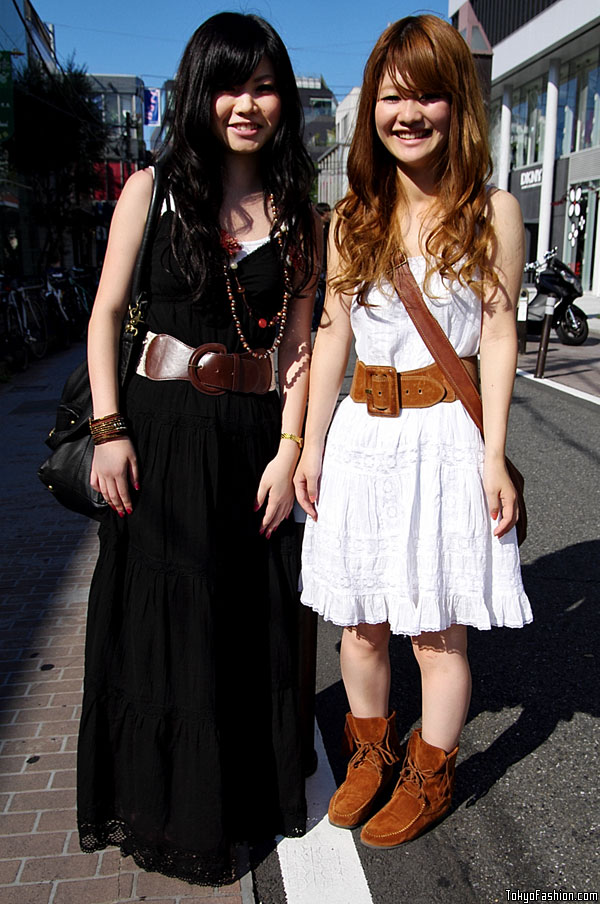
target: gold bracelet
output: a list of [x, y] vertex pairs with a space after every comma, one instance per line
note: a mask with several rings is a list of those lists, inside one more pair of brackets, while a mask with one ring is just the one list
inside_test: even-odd
[[301, 450], [303, 444], [303, 438], [294, 434], [290, 433], [282, 432], [280, 437], [283, 439], [289, 439], [295, 442]]

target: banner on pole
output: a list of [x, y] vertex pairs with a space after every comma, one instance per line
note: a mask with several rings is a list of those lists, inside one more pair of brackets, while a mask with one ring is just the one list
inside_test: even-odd
[[160, 104], [160, 89], [156, 88], [148, 88], [144, 90], [144, 125], [157, 126], [161, 125]]

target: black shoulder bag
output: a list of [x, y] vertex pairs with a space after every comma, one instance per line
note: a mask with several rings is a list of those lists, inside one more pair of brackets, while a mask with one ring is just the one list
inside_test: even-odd
[[[64, 386], [57, 412], [56, 423], [45, 441], [53, 452], [38, 469], [38, 475], [42, 482], [65, 508], [101, 521], [109, 509], [108, 503], [89, 485], [94, 446], [89, 429], [89, 418], [93, 416], [91, 391], [87, 365], [85, 360], [69, 376]], [[132, 283], [131, 301], [120, 341], [119, 368], [119, 383], [123, 387], [139, 355], [143, 339], [143, 324], [148, 303], [146, 291], [149, 253], [155, 226], [158, 220], [164, 195], [161, 163], [154, 166], [154, 181], [152, 195], [142, 240], [135, 267]]]

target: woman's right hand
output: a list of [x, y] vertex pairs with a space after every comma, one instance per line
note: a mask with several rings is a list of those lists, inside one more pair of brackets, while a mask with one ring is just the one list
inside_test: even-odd
[[319, 487], [322, 465], [323, 451], [318, 448], [305, 447], [297, 467], [293, 480], [297, 500], [304, 511], [316, 522], [318, 516], [315, 504], [318, 500]]
[[130, 483], [135, 489], [139, 489], [139, 478], [136, 454], [131, 440], [126, 437], [108, 442], [95, 447], [94, 452], [90, 480], [91, 487], [101, 494], [108, 503], [121, 517], [132, 512], [132, 507], [130, 491]]

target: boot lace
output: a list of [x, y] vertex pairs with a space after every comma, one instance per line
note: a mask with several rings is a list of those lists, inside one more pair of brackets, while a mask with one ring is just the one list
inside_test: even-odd
[[356, 768], [360, 767], [364, 762], [370, 762], [380, 773], [381, 771], [383, 762], [391, 767], [398, 759], [389, 748], [386, 743], [375, 743], [367, 741], [358, 741], [359, 746], [357, 750], [350, 760], [349, 766]]
[[396, 789], [401, 787], [416, 799], [426, 796], [424, 791], [423, 786], [428, 776], [422, 771], [418, 767], [413, 761], [407, 760], [401, 771], [396, 787]]

